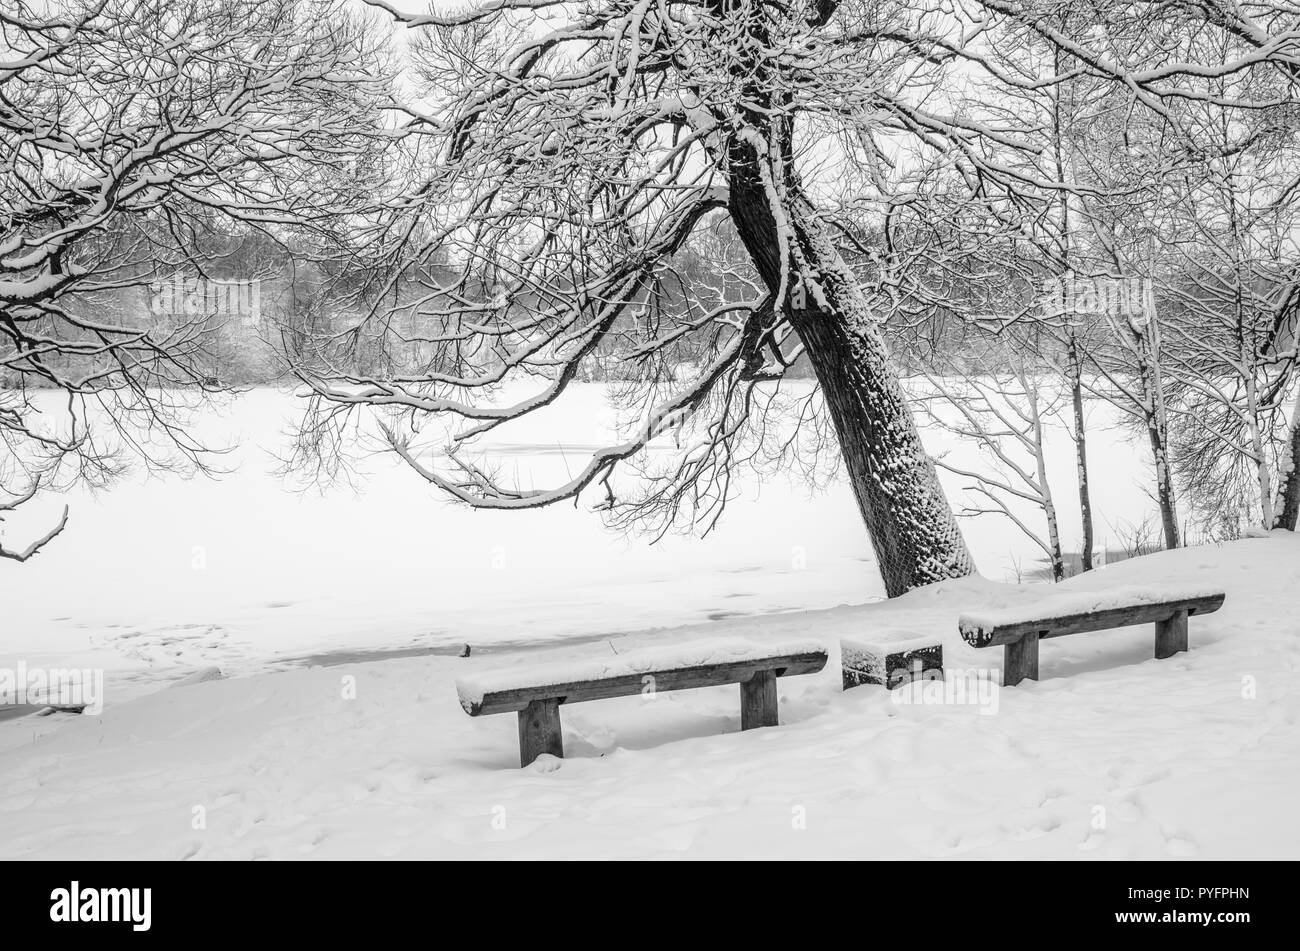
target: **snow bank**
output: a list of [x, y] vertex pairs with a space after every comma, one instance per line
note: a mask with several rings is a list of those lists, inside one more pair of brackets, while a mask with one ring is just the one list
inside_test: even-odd
[[502, 691], [647, 674], [653, 672], [709, 665], [753, 661], [778, 656], [811, 653], [829, 653], [823, 641], [804, 638], [760, 642], [741, 638], [710, 638], [580, 660], [565, 660], [524, 665], [466, 675], [457, 679], [456, 686], [461, 705], [467, 712], [481, 706], [485, 695]]

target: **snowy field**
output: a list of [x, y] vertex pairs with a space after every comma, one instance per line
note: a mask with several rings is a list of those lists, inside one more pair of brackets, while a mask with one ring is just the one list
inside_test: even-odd
[[[69, 533], [25, 566], [0, 567], [0, 665], [101, 667], [107, 672], [103, 714], [12, 718], [0, 722], [0, 857], [271, 857], [722, 856], [1293, 857], [1300, 845], [1292, 792], [1300, 778], [1299, 623], [1289, 605], [1300, 576], [1300, 543], [1289, 533], [1126, 561], [1066, 583], [1075, 592], [1161, 581], [1224, 586], [1229, 599], [1220, 613], [1191, 620], [1191, 652], [1155, 662], [1148, 628], [1055, 639], [1042, 645], [1042, 681], [994, 692], [980, 704], [897, 703], [883, 689], [840, 690], [837, 638], [890, 626], [943, 637], [947, 668], [996, 668], [1002, 652], [966, 649], [956, 633], [958, 613], [999, 610], [1046, 594], [1048, 586], [1008, 584], [1036, 555], [1004, 522], [965, 523], [983, 578], [944, 583], [884, 604], [865, 533], [846, 485], [816, 495], [794, 480], [749, 484], [709, 540], [670, 537], [657, 547], [606, 532], [595, 515], [565, 507], [530, 513], [483, 513], [450, 506], [408, 472], [376, 458], [358, 488], [294, 495], [272, 471], [292, 409], [288, 397], [270, 390], [252, 392], [207, 426], [237, 442], [237, 472], [220, 480], [137, 479], [97, 498], [75, 497]], [[779, 680], [781, 727], [740, 734], [737, 688], [716, 688], [563, 707], [567, 758], [520, 769], [514, 716], [466, 717], [456, 699], [457, 676], [557, 657], [578, 659], [700, 637], [821, 638], [833, 649], [824, 673]], [[599, 441], [600, 387], [585, 387], [582, 406], [497, 445], [539, 478], [562, 473]], [[1096, 413], [1094, 424], [1095, 505], [1114, 526], [1146, 512], [1142, 452]], [[219, 665], [230, 679], [163, 689], [205, 665]], [[1061, 479], [1061, 521], [1071, 543], [1076, 515]], [[1052, 457], [1064, 476], [1074, 464], [1065, 438]]]

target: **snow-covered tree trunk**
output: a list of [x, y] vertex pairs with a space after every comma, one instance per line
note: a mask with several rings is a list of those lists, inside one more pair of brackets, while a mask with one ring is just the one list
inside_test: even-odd
[[1065, 566], [1061, 546], [1058, 522], [1055, 505], [1047, 473], [1046, 458], [1046, 444], [1040, 406], [1038, 386], [1022, 368], [1018, 372], [1020, 382], [1026, 396], [1026, 410], [1031, 423], [1030, 434], [1037, 480], [1041, 492], [1042, 504], [1047, 527], [1049, 554], [1054, 581], [1060, 582], [1065, 576]]
[[1300, 513], [1300, 392], [1298, 392], [1295, 405], [1293, 409], [1289, 436], [1280, 464], [1278, 478], [1279, 483], [1277, 500], [1274, 510], [1273, 528], [1295, 531]]
[[1261, 524], [1267, 529], [1274, 521], [1274, 493], [1269, 459], [1265, 448], [1259, 387], [1257, 346], [1250, 331], [1252, 322], [1244, 300], [1243, 289], [1250, 280], [1244, 247], [1245, 238], [1239, 212], [1235, 176], [1228, 173], [1225, 178], [1230, 198], [1228, 206], [1234, 279], [1233, 292], [1233, 320], [1238, 352], [1237, 357], [1246, 399], [1244, 418], [1249, 451], [1247, 456], [1254, 467], [1260, 502]]
[[825, 304], [792, 313], [792, 320], [807, 350], [835, 424], [844, 461], [862, 517], [867, 526], [888, 594], [893, 597], [915, 586], [970, 574], [974, 569], [965, 542], [941, 487], [933, 463], [924, 450], [906, 398], [886, 354], [884, 343], [865, 307], [865, 302], [840, 262], [821, 262], [819, 290]]
[[1078, 489], [1082, 530], [1081, 551], [1081, 571], [1090, 571], [1093, 567], [1094, 528], [1093, 523], [1088, 468], [1085, 406], [1082, 379], [1082, 367], [1077, 336], [1070, 331], [1067, 344], [1068, 380], [1071, 396], [1074, 423], [1072, 437], [1075, 447]]
[[[795, 167], [791, 114], [778, 76], [770, 75], [771, 61], [758, 54], [751, 62], [740, 56], [736, 64], [746, 95], [739, 112], [744, 124], [727, 141], [729, 208], [732, 219], [761, 277], [798, 334], [816, 374], [836, 429], [849, 480], [871, 539], [888, 596], [896, 596], [918, 586], [973, 573], [973, 563], [959, 527], [940, 484], [934, 462], [925, 451], [908, 402], [861, 287], [805, 195]], [[747, 15], [745, 31], [757, 52], [770, 45], [769, 25], [762, 15]], [[740, 7], [715, 1], [716, 10], [734, 14]]]
[[[1092, 570], [1094, 536], [1087, 462], [1087, 441], [1080, 347], [1078, 328], [1072, 315], [1065, 329], [1067, 359], [1066, 376], [1071, 395], [1073, 418], [1072, 438], [1075, 448], [1082, 537], [1081, 542], [1081, 571]], [[1073, 88], [1069, 85], [1049, 87], [1047, 91], [1051, 106], [1051, 141], [1057, 182], [1068, 185], [1069, 176], [1066, 152], [1067, 122], [1070, 118], [1063, 107], [1062, 96], [1068, 94], [1073, 102]], [[1072, 273], [1073, 241], [1070, 191], [1066, 187], [1058, 191], [1060, 266], [1065, 273]], [[1068, 58], [1060, 48], [1053, 46], [1053, 73], [1061, 74]], [[1055, 529], [1055, 515], [1051, 518]]]
[[1266, 528], [1274, 523], [1274, 497], [1272, 475], [1260, 423], [1261, 412], [1257, 381], [1252, 373], [1245, 378], [1247, 404], [1246, 425], [1259, 491], [1261, 514], [1261, 524]]
[[825, 233], [792, 176], [783, 185], [782, 212], [788, 220], [778, 224], [771, 211], [771, 192], [757, 172], [758, 156], [743, 144], [733, 155], [730, 204], [732, 216], [762, 276], [775, 295], [784, 283], [797, 285], [788, 314], [807, 352], [835, 425], [849, 479], [873, 546], [888, 595], [894, 597], [916, 586], [970, 574], [974, 568], [963, 537], [939, 483], [935, 466], [924, 450], [906, 398], [858, 282]]
[[1149, 313], [1144, 321], [1129, 320], [1134, 337], [1137, 370], [1142, 393], [1142, 409], [1152, 451], [1156, 485], [1156, 500], [1159, 508], [1166, 549], [1173, 549], [1181, 546], [1180, 532], [1177, 519], [1176, 500], [1169, 457], [1168, 421], [1159, 363], [1159, 336], [1157, 319], [1154, 313]]

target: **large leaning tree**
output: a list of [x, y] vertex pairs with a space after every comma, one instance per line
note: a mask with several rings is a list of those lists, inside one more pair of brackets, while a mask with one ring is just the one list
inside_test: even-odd
[[[352, 370], [347, 350], [371, 326], [396, 327], [394, 307], [376, 305], [359, 325], [339, 329], [298, 372], [310, 389], [315, 432], [358, 418], [360, 407], [384, 409], [390, 446], [432, 484], [471, 506], [526, 509], [604, 490], [609, 509], [638, 509], [649, 500], [697, 515], [725, 493], [726, 474], [762, 417], [767, 396], [795, 363], [811, 364], [889, 594], [973, 571], [972, 561], [921, 439], [880, 331], [888, 283], [863, 277], [890, 271], [888, 243], [856, 241], [864, 215], [899, 205], [895, 184], [920, 155], [950, 162], [958, 185], [981, 193], [1041, 185], [995, 159], [1000, 149], [1022, 147], [1014, 135], [948, 108], [944, 74], [985, 70], [991, 18], [960, 18], [948, 4], [919, 5], [889, 0], [610, 0], [581, 4], [531, 0], [486, 0], [459, 13], [393, 14], [413, 29], [424, 94], [407, 108], [412, 180], [389, 205], [388, 230], [374, 245], [388, 274], [376, 300], [401, 301], [401, 340], [425, 345], [426, 358], [380, 374]], [[595, 452], [562, 484], [542, 489], [501, 478], [471, 452], [476, 437], [556, 403], [570, 384], [609, 362], [645, 370], [646, 427]], [[713, 297], [689, 289], [678, 262], [702, 229], [737, 237], [753, 290]], [[613, 474], [634, 461], [665, 420], [691, 419], [694, 435], [677, 461], [637, 497], [620, 497]], [[436, 419], [462, 423], [440, 452], [428, 453], [411, 434]], [[650, 371], [671, 362], [690, 368], [671, 381]], [[525, 397], [502, 385], [522, 378], [533, 384]]]
[[[372, 105], [383, 89], [375, 47], [357, 17], [336, 0], [9, 0], [0, 7], [0, 520], [44, 491], [82, 481], [104, 484], [133, 460], [152, 465], [202, 466], [208, 448], [185, 427], [186, 410], [214, 388], [207, 360], [216, 328], [206, 313], [151, 314], [148, 285], [180, 272], [202, 278], [205, 267], [250, 234], [276, 242], [306, 235], [323, 247], [358, 194], [370, 195], [365, 161], [384, 138]], [[68, 519], [64, 515], [18, 539], [0, 539], [0, 558], [24, 562], [62, 531]]]

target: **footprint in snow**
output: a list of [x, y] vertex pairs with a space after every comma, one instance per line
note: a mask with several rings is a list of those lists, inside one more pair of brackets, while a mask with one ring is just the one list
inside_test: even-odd
[[1111, 810], [1115, 816], [1125, 822], [1135, 822], [1140, 820], [1144, 813], [1139, 800], [1133, 795], [1120, 800]]
[[1105, 835], [1103, 831], [1099, 830], [1091, 830], [1087, 836], [1078, 844], [1077, 848], [1082, 851], [1092, 851], [1101, 847], [1105, 840]]

